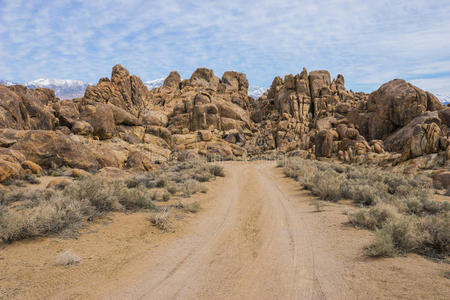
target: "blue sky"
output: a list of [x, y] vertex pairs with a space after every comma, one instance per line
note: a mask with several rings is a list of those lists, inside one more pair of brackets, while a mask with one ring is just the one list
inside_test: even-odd
[[246, 73], [251, 85], [269, 86], [274, 76], [300, 72], [304, 65], [308, 70], [327, 69], [335, 76], [339, 73], [345, 75], [347, 88], [369, 92], [392, 78], [404, 78], [434, 93], [450, 95], [450, 0], [397, 0], [360, 1], [312, 0], [226, 1], [182, 0], [148, 1], [122, 0], [78, 1], [0, 0], [0, 78], [22, 82], [40, 78], [75, 79], [92, 82], [109, 75], [113, 65], [120, 63], [145, 80], [164, 77], [172, 70], [178, 70], [183, 77], [188, 77], [198, 66], [212, 68], [219, 77], [225, 70], [234, 70]]

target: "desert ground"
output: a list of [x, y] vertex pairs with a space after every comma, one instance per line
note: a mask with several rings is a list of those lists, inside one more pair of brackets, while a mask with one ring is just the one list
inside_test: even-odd
[[[319, 212], [312, 203], [318, 199], [293, 180], [286, 177], [274, 161], [222, 162], [227, 176], [207, 183], [208, 192], [195, 194], [186, 201], [200, 203], [201, 209], [196, 213], [174, 215], [172, 230], [160, 230], [148, 222], [148, 212], [114, 213], [98, 219], [82, 230], [78, 238], [45, 237], [3, 244], [0, 249], [0, 297], [6, 299], [447, 299], [450, 292], [449, 265], [446, 261], [413, 254], [384, 258], [371, 258], [363, 254], [374, 233], [365, 229], [357, 229], [349, 224], [347, 214], [358, 208], [349, 201], [323, 202]], [[69, 248], [82, 259], [80, 264], [63, 266], [54, 263], [57, 256]]]

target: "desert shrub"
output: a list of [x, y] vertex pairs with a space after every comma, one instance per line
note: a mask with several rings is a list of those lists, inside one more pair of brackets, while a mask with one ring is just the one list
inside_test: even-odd
[[167, 187], [167, 190], [170, 194], [175, 195], [178, 191], [177, 184], [173, 182], [170, 182]]
[[450, 211], [450, 203], [447, 201], [442, 202], [431, 200], [426, 197], [421, 197], [413, 196], [407, 198], [403, 200], [402, 207], [404, 212], [408, 214], [422, 215], [426, 215], [430, 214], [432, 215], [440, 213], [445, 213]]
[[159, 177], [156, 181], [156, 187], [162, 188], [167, 186], [169, 181], [167, 177], [166, 176], [163, 176]]
[[200, 209], [200, 205], [197, 201], [190, 203], [185, 203], [181, 201], [180, 201], [173, 207], [192, 213], [197, 213]]
[[418, 248], [421, 243], [421, 237], [417, 229], [417, 219], [410, 217], [403, 217], [392, 219], [385, 223], [383, 227], [375, 231], [375, 241], [367, 247], [368, 255], [373, 256], [392, 256], [396, 254], [404, 254]]
[[78, 255], [75, 254], [69, 249], [59, 255], [58, 256], [56, 259], [56, 263], [57, 265], [66, 266], [70, 266], [79, 264], [82, 260], [81, 259]]
[[440, 202], [427, 199], [423, 199], [422, 202], [423, 204], [423, 208], [426, 213], [431, 214], [446, 213], [450, 212], [450, 204], [448, 201]]
[[313, 204], [315, 208], [315, 212], [321, 212], [322, 210], [321, 202], [317, 199], [314, 199], [312, 202], [312, 206]]
[[445, 256], [450, 255], [450, 215], [448, 212], [443, 214], [432, 216], [428, 216], [421, 221], [419, 225], [420, 230], [425, 232], [425, 236], [422, 247], [421, 251], [435, 255], [438, 254]]
[[141, 185], [145, 186], [147, 188], [152, 188], [156, 187], [157, 183], [156, 182], [152, 177], [147, 175], [142, 175], [144, 176], [138, 176], [126, 179], [125, 182], [126, 186], [129, 188], [135, 188]]
[[200, 183], [198, 181], [191, 179], [183, 183], [182, 188], [182, 193], [183, 197], [189, 197], [193, 194], [199, 191], [200, 191], [201, 187]]
[[172, 223], [170, 219], [169, 211], [165, 210], [161, 211], [154, 211], [150, 213], [149, 219], [152, 224], [159, 229], [164, 231], [168, 231], [172, 229]]
[[225, 172], [223, 167], [218, 165], [214, 165], [216, 164], [212, 165], [209, 165], [209, 169], [210, 173], [214, 176], [223, 177], [225, 177]]
[[283, 170], [283, 174], [287, 177], [288, 177], [292, 178], [297, 179], [298, 175], [298, 170], [295, 168], [285, 167]]
[[194, 174], [194, 179], [200, 182], [206, 182], [210, 180], [215, 176], [206, 170], [199, 173]]
[[312, 184], [311, 191], [321, 199], [324, 200], [331, 201], [335, 202], [342, 199], [341, 186], [342, 180], [336, 172], [329, 170], [320, 172], [315, 175], [312, 180]]
[[[224, 176], [223, 170], [221, 166], [207, 164], [203, 162], [185, 162], [165, 167], [123, 180], [112, 180], [94, 176], [83, 177], [63, 190], [46, 189], [42, 190], [28, 190], [10, 191], [6, 189], [0, 189], [0, 241], [12, 241], [32, 237], [49, 235], [67, 230], [76, 230], [83, 220], [91, 220], [110, 211], [150, 209], [158, 213], [151, 217], [152, 222], [158, 227], [165, 230], [170, 227], [168, 212], [159, 210], [152, 200], [167, 201], [180, 191], [183, 197], [188, 197], [197, 192], [207, 192], [207, 188], [198, 181], [209, 181], [216, 176]], [[186, 206], [185, 210], [189, 212], [197, 212], [200, 206], [195, 202]], [[16, 205], [9, 205], [18, 201]]]
[[44, 201], [48, 200], [57, 193], [52, 189], [37, 189], [33, 190], [25, 189], [20, 190], [5, 192], [0, 194], [0, 204], [7, 205], [16, 202], [20, 201], [25, 203], [25, 206], [32, 206], [40, 201]]
[[[434, 185], [430, 177], [422, 175], [412, 175], [361, 166], [346, 166], [332, 163], [297, 159], [286, 159], [278, 162], [278, 166], [283, 167], [283, 171], [286, 176], [294, 178], [304, 187], [323, 200], [334, 201], [341, 199], [351, 199], [356, 203], [364, 207], [360, 210], [347, 216], [352, 225], [375, 230], [375, 240], [367, 249], [367, 253], [372, 256], [389, 256], [405, 253], [409, 251], [435, 255], [444, 255], [448, 252], [450, 204], [446, 201], [440, 202], [429, 199], [429, 189]], [[450, 189], [446, 192], [450, 195]]]
[[397, 215], [397, 211], [395, 207], [385, 204], [377, 204], [377, 205], [369, 208], [365, 208], [361, 209], [354, 213], [348, 214], [349, 221], [355, 226], [366, 228], [374, 230], [383, 226], [386, 221], [393, 218]]
[[40, 180], [37, 179], [35, 175], [27, 174], [26, 173], [24, 180], [29, 183], [32, 184], [39, 184], [41, 183]]
[[163, 193], [162, 198], [162, 200], [165, 202], [170, 200], [171, 196], [171, 195], [167, 190]]
[[93, 209], [87, 201], [80, 201], [65, 197], [60, 194], [57, 194], [45, 201], [40, 201], [38, 205], [32, 208], [17, 210], [8, 208], [3, 210], [0, 219], [0, 240], [7, 241], [13, 241], [31, 237], [42, 236], [60, 232], [68, 227], [78, 225], [85, 215], [91, 214]]
[[155, 207], [152, 201], [152, 196], [149, 190], [141, 185], [137, 187], [129, 189], [124, 187], [118, 187], [113, 195], [110, 196], [116, 197], [118, 202], [126, 209], [136, 209], [141, 208], [150, 209]]
[[377, 257], [383, 256], [388, 257], [394, 256], [396, 253], [394, 242], [392, 237], [388, 232], [379, 230], [375, 232], [375, 238], [374, 242], [369, 245], [366, 249], [366, 252], [368, 256]]
[[118, 187], [116, 182], [102, 178], [93, 176], [89, 176], [78, 181], [64, 190], [64, 195], [71, 198], [81, 200], [79, 201], [85, 200], [94, 206], [99, 213], [103, 212], [121, 210], [122, 206], [115, 195], [121, 187]]
[[375, 205], [379, 200], [380, 191], [376, 186], [367, 184], [368, 185], [355, 185], [352, 194], [352, 199], [357, 203], [367, 206]]

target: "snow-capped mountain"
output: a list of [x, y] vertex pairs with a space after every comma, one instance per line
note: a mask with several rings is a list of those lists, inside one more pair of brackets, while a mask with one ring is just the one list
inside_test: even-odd
[[86, 87], [90, 84], [85, 82], [77, 80], [50, 79], [36, 79], [25, 84], [29, 88], [35, 88], [40, 87], [45, 88], [49, 88], [54, 90], [56, 96], [62, 99], [69, 99], [83, 97]]
[[253, 98], [256, 99], [257, 99], [264, 94], [267, 89], [262, 87], [252, 86], [250, 86], [248, 90], [248, 95]]
[[435, 95], [444, 105], [448, 105], [450, 102], [450, 95], [445, 95], [435, 94]]
[[161, 87], [163, 85], [165, 78], [160, 78], [158, 79], [146, 81], [144, 83], [147, 87], [150, 90], [154, 88]]
[[[84, 95], [85, 90], [89, 83], [77, 80], [51, 79], [45, 79], [38, 79], [22, 84], [30, 88], [34, 89], [39, 87], [44, 88], [49, 88], [55, 91], [56, 96], [62, 99], [71, 99], [81, 97]], [[255, 86], [250, 86], [248, 90], [248, 95], [255, 99], [259, 98], [266, 90], [266, 88]], [[145, 81], [144, 83], [147, 87], [150, 90], [154, 88], [160, 87], [163, 85], [165, 78], [160, 78], [153, 80]], [[23, 83], [18, 83], [7, 80], [0, 80], [0, 84], [8, 86], [19, 84]], [[446, 101], [449, 101], [448, 97]]]
[[7, 86], [10, 86], [18, 84], [16, 83], [11, 81], [5, 80], [0, 80], [0, 84]]

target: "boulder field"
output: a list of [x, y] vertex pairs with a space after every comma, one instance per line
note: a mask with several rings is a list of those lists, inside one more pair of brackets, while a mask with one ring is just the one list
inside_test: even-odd
[[444, 107], [435, 96], [401, 79], [395, 79], [382, 85], [379, 89], [369, 94], [347, 90], [342, 74], [332, 79], [328, 71], [321, 70], [308, 72], [305, 68], [298, 74], [274, 78], [271, 87], [258, 100], [248, 96], [248, 82], [245, 74], [232, 71], [226, 72], [219, 79], [211, 69], [198, 68], [189, 79], [183, 80], [175, 70], [166, 79], [162, 87], [148, 90], [139, 77], [132, 75], [121, 65], [115, 65], [110, 78], [101, 78], [95, 86], [88, 86], [82, 98], [60, 101], [50, 89], [28, 89], [23, 86], [0, 86], [0, 182], [24, 178], [28, 173], [37, 174], [63, 167], [94, 172], [104, 169], [126, 169], [147, 171], [168, 160], [204, 157], [210, 160], [221, 159], [246, 159], [279, 153], [313, 159], [328, 158], [350, 163], [396, 164], [405, 163], [422, 168], [448, 170], [450, 158], [450, 107]]

